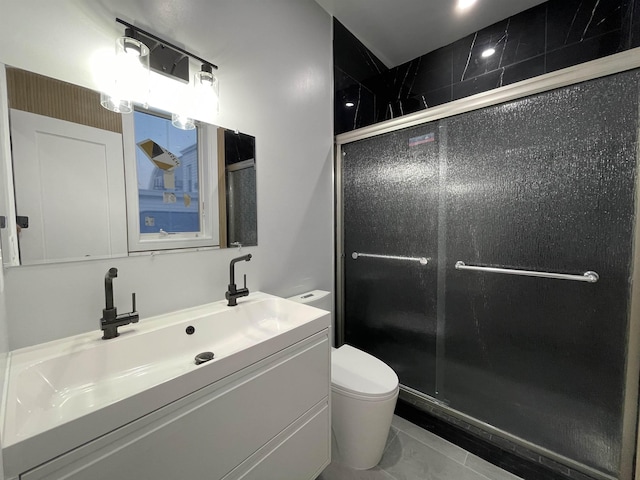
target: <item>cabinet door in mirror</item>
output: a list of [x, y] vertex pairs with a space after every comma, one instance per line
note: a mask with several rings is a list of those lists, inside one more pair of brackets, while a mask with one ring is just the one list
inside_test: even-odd
[[24, 265], [96, 258], [109, 258], [127, 255], [126, 216], [121, 117], [100, 107], [98, 94], [90, 90], [14, 68], [7, 68], [8, 101], [10, 109], [11, 142], [16, 214], [21, 220], [17, 227], [17, 233], [20, 263]]

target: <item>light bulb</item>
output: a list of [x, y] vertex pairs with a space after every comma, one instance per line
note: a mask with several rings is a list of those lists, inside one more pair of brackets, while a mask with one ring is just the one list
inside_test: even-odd
[[493, 48], [488, 48], [481, 53], [482, 58], [486, 58], [495, 54], [495, 49]]
[[460, 10], [465, 10], [472, 6], [472, 5], [476, 3], [476, 0], [458, 0], [457, 9]]

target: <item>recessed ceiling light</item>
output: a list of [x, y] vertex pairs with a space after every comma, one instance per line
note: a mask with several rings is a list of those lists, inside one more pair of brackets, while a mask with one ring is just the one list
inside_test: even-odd
[[485, 50], [481, 53], [481, 55], [484, 59], [485, 58], [492, 56], [494, 53], [495, 55], [495, 49], [493, 48], [489, 48]]
[[352, 102], [346, 102], [345, 105], [346, 107], [350, 108], [355, 106], [356, 105]]
[[476, 3], [476, 0], [458, 0], [457, 7], [458, 10], [465, 10], [472, 6], [472, 5]]

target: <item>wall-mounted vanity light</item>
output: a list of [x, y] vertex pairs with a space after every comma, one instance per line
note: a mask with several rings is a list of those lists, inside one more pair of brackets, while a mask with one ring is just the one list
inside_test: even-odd
[[212, 70], [219, 69], [216, 65], [154, 35], [130, 24], [116, 17], [116, 22], [126, 26], [125, 35], [116, 40], [116, 56], [114, 78], [112, 86], [108, 91], [101, 93], [101, 103], [104, 108], [120, 113], [132, 113], [134, 100], [147, 106], [147, 100], [150, 95], [150, 70], [176, 81], [186, 84], [190, 83], [189, 61], [191, 57], [201, 63], [201, 69], [193, 76], [193, 90], [182, 98], [172, 115], [172, 124], [178, 128], [186, 130], [196, 128], [191, 113], [198, 105], [206, 104], [218, 110], [218, 81]]
[[150, 51], [146, 45], [135, 38], [134, 29], [126, 28], [124, 36], [117, 39], [116, 44], [113, 85], [110, 91], [101, 93], [101, 105], [109, 110], [119, 113], [131, 113], [133, 109], [133, 98], [146, 100], [146, 94], [148, 90], [149, 61]]

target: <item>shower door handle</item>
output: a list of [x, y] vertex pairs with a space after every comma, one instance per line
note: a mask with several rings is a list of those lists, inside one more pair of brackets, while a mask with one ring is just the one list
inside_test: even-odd
[[523, 270], [498, 267], [477, 266], [467, 265], [463, 261], [458, 261], [455, 265], [456, 270], [466, 270], [492, 273], [505, 274], [546, 278], [570, 280], [592, 283], [596, 283], [599, 279], [599, 275], [594, 271], [587, 271], [582, 274], [569, 274], [546, 272]]
[[352, 257], [354, 260], [363, 257], [386, 259], [398, 260], [405, 261], [416, 261], [423, 265], [427, 265], [431, 259], [428, 257], [412, 257], [398, 256], [388, 255], [372, 254], [353, 252]]

